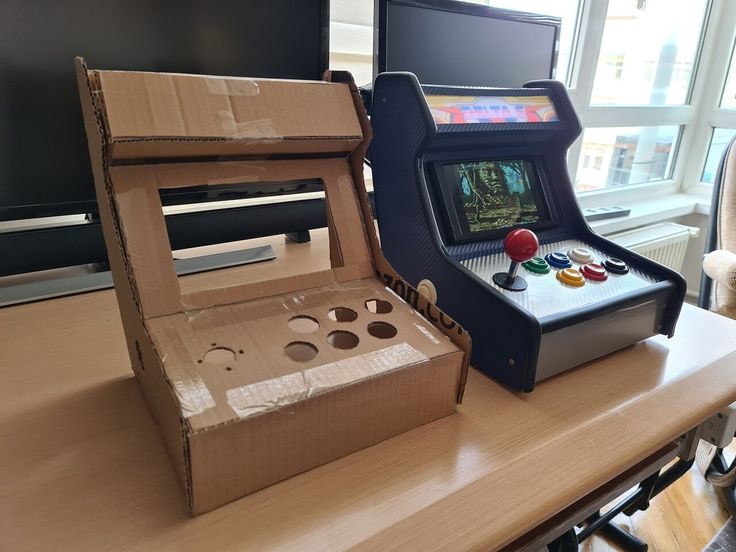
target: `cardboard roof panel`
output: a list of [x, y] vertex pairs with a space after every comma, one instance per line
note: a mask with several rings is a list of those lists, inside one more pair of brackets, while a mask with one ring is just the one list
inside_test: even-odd
[[335, 151], [352, 151], [363, 137], [349, 86], [342, 83], [314, 82], [300, 82], [285, 86], [279, 80], [211, 77], [205, 78], [189, 75], [135, 72], [98, 71], [98, 78], [103, 100], [106, 122], [115, 157], [132, 157], [127, 148], [115, 145], [134, 143], [133, 151], [140, 156], [156, 157], [189, 155], [198, 151], [173, 143], [170, 151], [160, 143], [198, 140], [222, 143], [222, 152], [217, 144], [208, 143], [207, 155], [229, 155], [294, 151], [294, 143], [329, 142], [328, 149]]

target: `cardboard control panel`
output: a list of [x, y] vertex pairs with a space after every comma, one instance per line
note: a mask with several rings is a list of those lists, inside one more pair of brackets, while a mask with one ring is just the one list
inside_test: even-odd
[[[103, 227], [132, 366], [148, 404], [159, 425], [185, 489], [191, 513], [204, 512], [270, 484], [451, 413], [463, 395], [470, 341], [461, 327], [418, 294], [386, 263], [378, 246], [362, 177], [362, 162], [371, 130], [349, 73], [329, 73], [325, 82], [292, 81], [89, 70], [77, 59], [78, 79]], [[287, 276], [275, 270], [268, 279], [251, 279], [244, 266], [241, 284], [184, 292], [175, 272], [159, 195], [161, 188], [318, 180], [324, 185], [331, 261], [327, 269]]]
[[582, 129], [563, 84], [553, 81], [533, 81], [521, 89], [458, 88], [420, 85], [411, 73], [383, 73], [375, 80], [371, 118], [375, 139], [370, 148], [378, 219], [384, 254], [410, 282], [428, 291], [440, 307], [459, 320], [474, 338], [473, 365], [516, 390], [531, 391], [538, 381], [661, 332], [672, 336], [684, 297], [686, 284], [679, 274], [625, 249], [592, 232], [581, 213], [566, 169], [565, 153]]

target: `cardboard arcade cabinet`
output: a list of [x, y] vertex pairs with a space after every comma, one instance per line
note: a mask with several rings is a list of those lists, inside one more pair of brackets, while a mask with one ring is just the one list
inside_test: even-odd
[[[451, 413], [462, 396], [470, 341], [461, 328], [416, 293], [386, 264], [377, 243], [362, 176], [362, 161], [371, 132], [350, 74], [328, 72], [328, 82], [287, 81], [90, 70], [78, 58], [77, 73], [102, 223], [133, 371], [161, 431], [186, 492], [191, 513], [201, 513], [273, 483]], [[318, 179], [324, 184], [330, 244], [330, 269], [294, 276], [274, 275], [269, 281], [249, 281], [243, 266], [244, 282], [227, 287], [183, 293], [175, 270], [158, 190], [170, 188], [307, 180]], [[384, 285], [388, 282], [411, 301], [416, 310]], [[431, 313], [435, 325], [417, 312]]]

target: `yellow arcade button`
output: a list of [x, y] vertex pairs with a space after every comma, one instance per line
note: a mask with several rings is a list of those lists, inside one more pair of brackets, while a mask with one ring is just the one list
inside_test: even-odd
[[566, 268], [561, 270], [557, 273], [556, 278], [561, 282], [568, 285], [576, 287], [580, 287], [585, 284], [585, 280], [582, 273], [578, 270], [573, 268]]

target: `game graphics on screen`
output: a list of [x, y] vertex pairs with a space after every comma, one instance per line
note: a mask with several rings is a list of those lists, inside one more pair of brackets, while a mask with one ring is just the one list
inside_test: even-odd
[[469, 232], [481, 232], [523, 224], [539, 223], [543, 216], [533, 194], [529, 170], [524, 160], [506, 160], [504, 161], [487, 161], [446, 165], [450, 180], [456, 183], [461, 200], [464, 214]]

